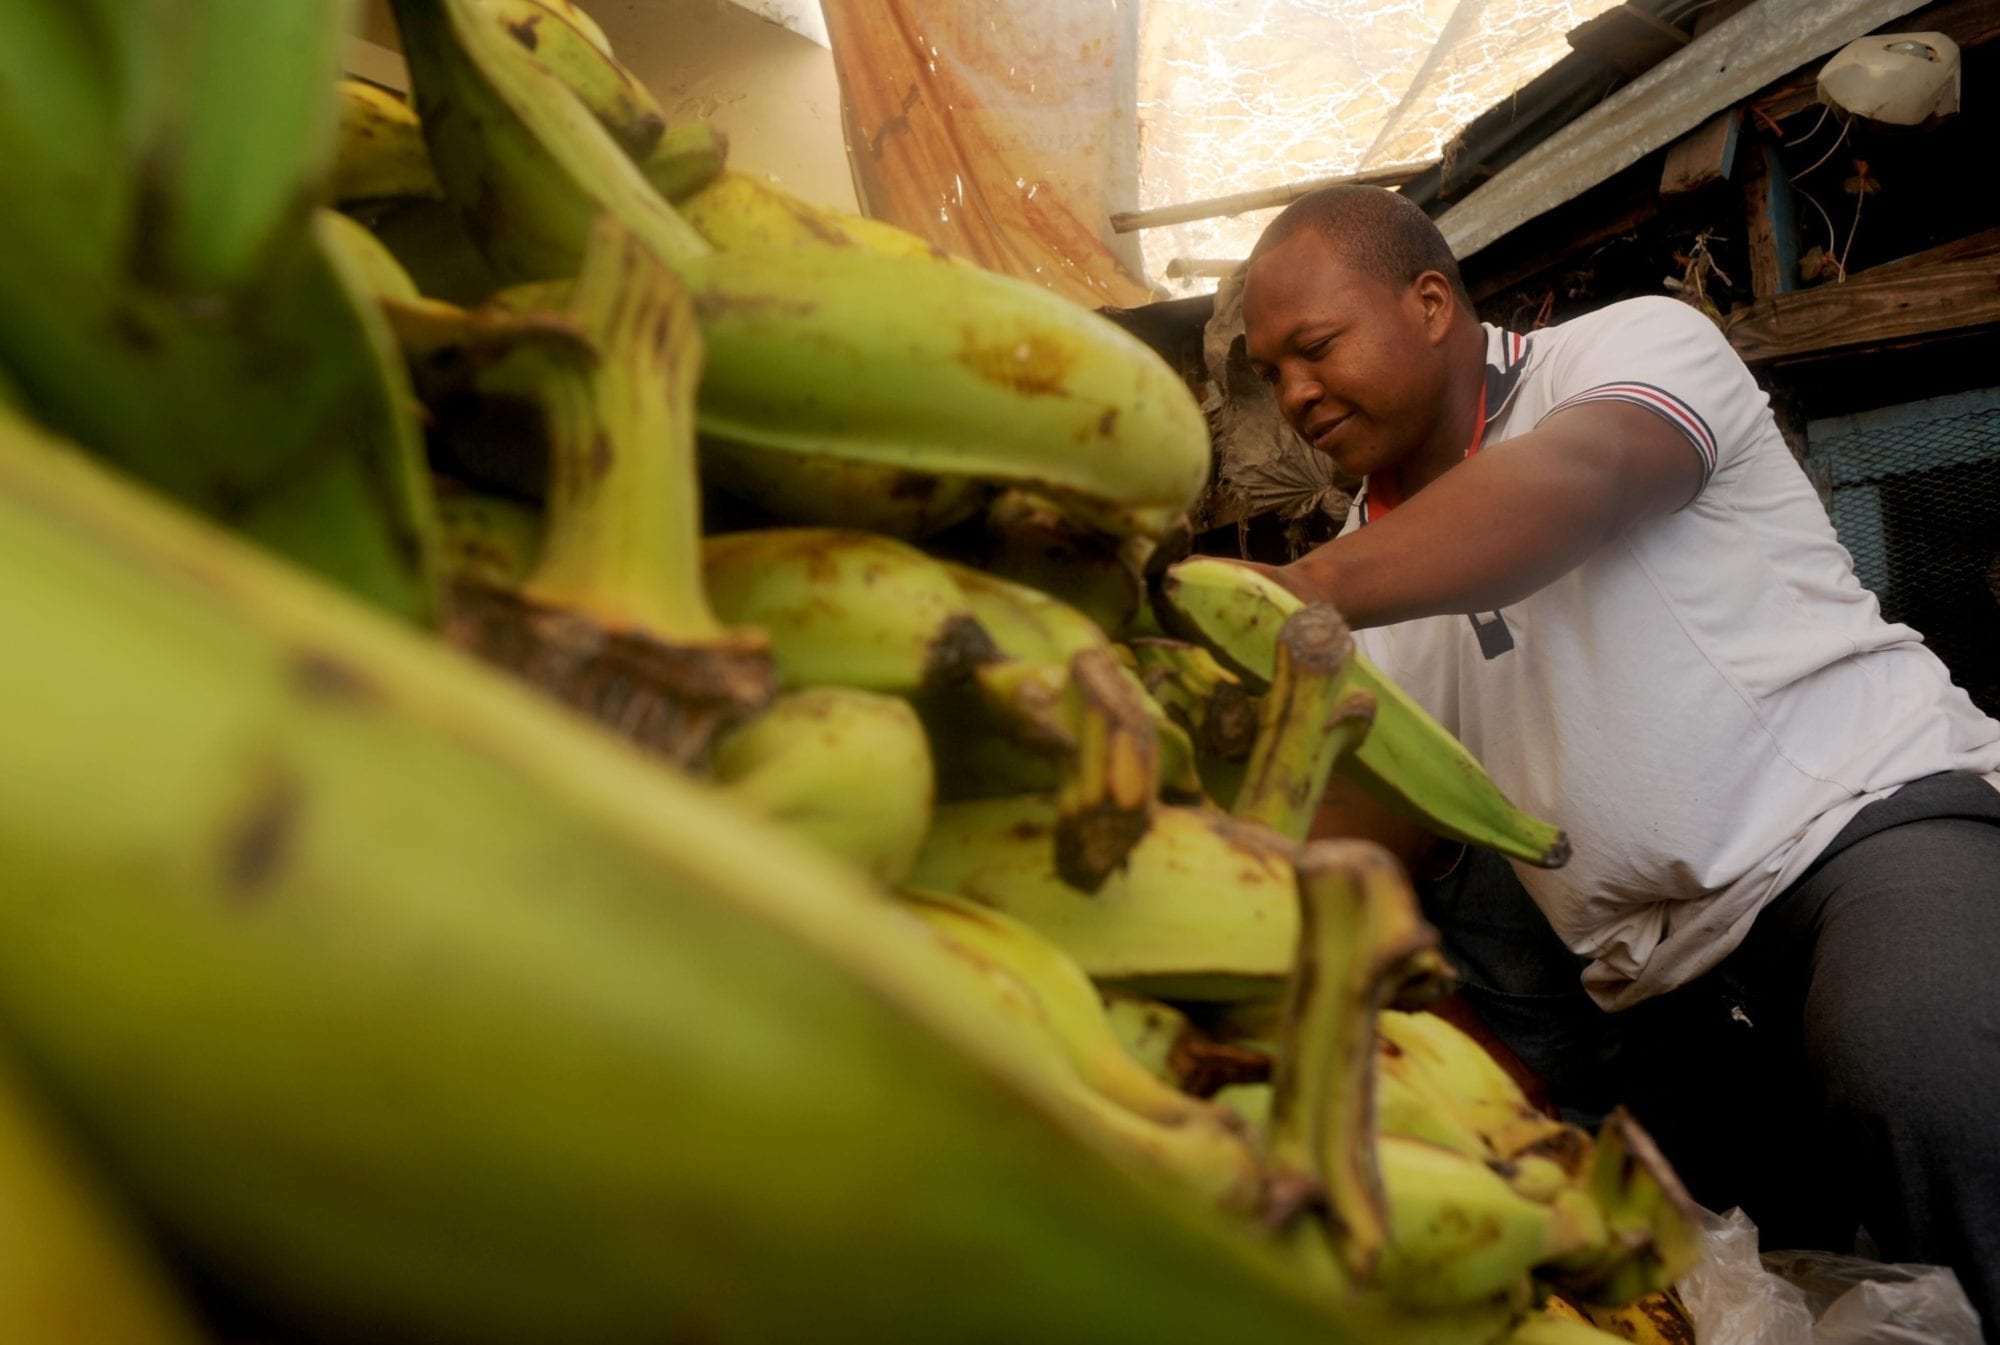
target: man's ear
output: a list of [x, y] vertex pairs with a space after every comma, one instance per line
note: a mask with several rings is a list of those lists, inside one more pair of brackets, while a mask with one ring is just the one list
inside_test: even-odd
[[1451, 329], [1460, 311], [1460, 305], [1455, 289], [1442, 273], [1435, 271], [1425, 271], [1418, 276], [1413, 286], [1428, 337], [1434, 344], [1442, 341]]

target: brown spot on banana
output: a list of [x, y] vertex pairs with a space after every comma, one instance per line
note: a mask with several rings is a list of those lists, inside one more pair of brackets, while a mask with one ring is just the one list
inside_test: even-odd
[[293, 665], [293, 678], [300, 691], [309, 699], [360, 704], [380, 702], [380, 690], [362, 674], [341, 660], [318, 651], [307, 651], [296, 658]]
[[1068, 396], [1065, 380], [1076, 360], [1075, 349], [1042, 333], [1029, 333], [1012, 340], [996, 339], [983, 332], [967, 332], [957, 356], [958, 362], [979, 378], [1028, 395]]
[[233, 905], [253, 905], [266, 897], [295, 846], [304, 804], [304, 790], [298, 779], [283, 769], [274, 767], [264, 772], [248, 805], [235, 817], [223, 835], [220, 868], [223, 896]]
[[511, 21], [505, 24], [507, 32], [528, 51], [532, 52], [538, 49], [539, 43], [538, 27], [540, 19], [540, 15], [533, 15], [517, 21]]

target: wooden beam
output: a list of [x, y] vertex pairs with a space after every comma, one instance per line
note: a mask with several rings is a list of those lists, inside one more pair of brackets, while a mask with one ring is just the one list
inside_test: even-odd
[[1984, 256], [1922, 265], [1897, 266], [1880, 275], [1877, 268], [1850, 276], [1847, 281], [1762, 300], [1730, 315], [1725, 328], [1731, 343], [1745, 361], [1752, 364], [1819, 356], [1959, 332], [1969, 328], [2000, 324], [2000, 257]]
[[1954, 240], [1923, 251], [1889, 261], [1853, 274], [1849, 279], [1872, 279], [1914, 268], [1936, 265], [1943, 262], [2000, 256], [2000, 228], [1994, 228]]
[[1248, 211], [1286, 205], [1312, 191], [1328, 186], [1348, 184], [1398, 186], [1436, 165], [1436, 159], [1421, 162], [1390, 165], [1343, 175], [1318, 178], [1238, 194], [1128, 212], [1117, 212], [1108, 216], [1114, 232], [1121, 233], [1237, 214]]
[[1798, 254], [1793, 193], [1774, 144], [1760, 134], [1745, 152], [1743, 182], [1746, 223], [1746, 243], [1750, 259], [1752, 293], [1759, 302], [1794, 291], [1798, 281]]
[[1713, 118], [1668, 148], [1659, 191], [1663, 197], [1685, 194], [1731, 176], [1734, 168], [1742, 116], [1740, 109], [1730, 108]]

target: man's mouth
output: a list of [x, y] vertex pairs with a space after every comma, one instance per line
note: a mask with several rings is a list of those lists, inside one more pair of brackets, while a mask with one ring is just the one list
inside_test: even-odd
[[1307, 435], [1308, 443], [1316, 450], [1331, 454], [1331, 441], [1350, 417], [1343, 415], [1312, 427]]

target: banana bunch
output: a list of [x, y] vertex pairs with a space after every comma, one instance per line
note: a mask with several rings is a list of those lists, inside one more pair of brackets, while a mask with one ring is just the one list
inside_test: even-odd
[[1591, 1135], [1536, 1112], [1479, 1046], [1421, 1008], [1453, 979], [1397, 861], [1370, 843], [1308, 836], [1330, 774], [1356, 777], [1445, 833], [1556, 864], [1562, 833], [1511, 808], [1456, 743], [1357, 655], [1338, 613], [1267, 592], [1246, 569], [1187, 555], [1186, 511], [1209, 473], [1206, 424], [1175, 371], [1104, 318], [731, 168], [715, 127], [665, 124], [658, 103], [571, 0], [390, 0], [413, 78], [409, 100], [329, 74], [344, 5], [27, 0], [0, 13], [0, 144], [43, 193], [1, 223], [0, 359], [0, 618], [21, 652], [0, 662], [0, 698], [19, 713], [0, 792], [0, 1036], [0, 1181], [45, 1244], [0, 1263], [0, 1337], [60, 1341], [48, 1296], [91, 1284], [101, 1340], [169, 1342], [212, 1335], [92, 1191], [273, 1336], [334, 1342], [1220, 1340], [1489, 1345], [1635, 1328], [1695, 1253], [1685, 1196], [1628, 1116]]

